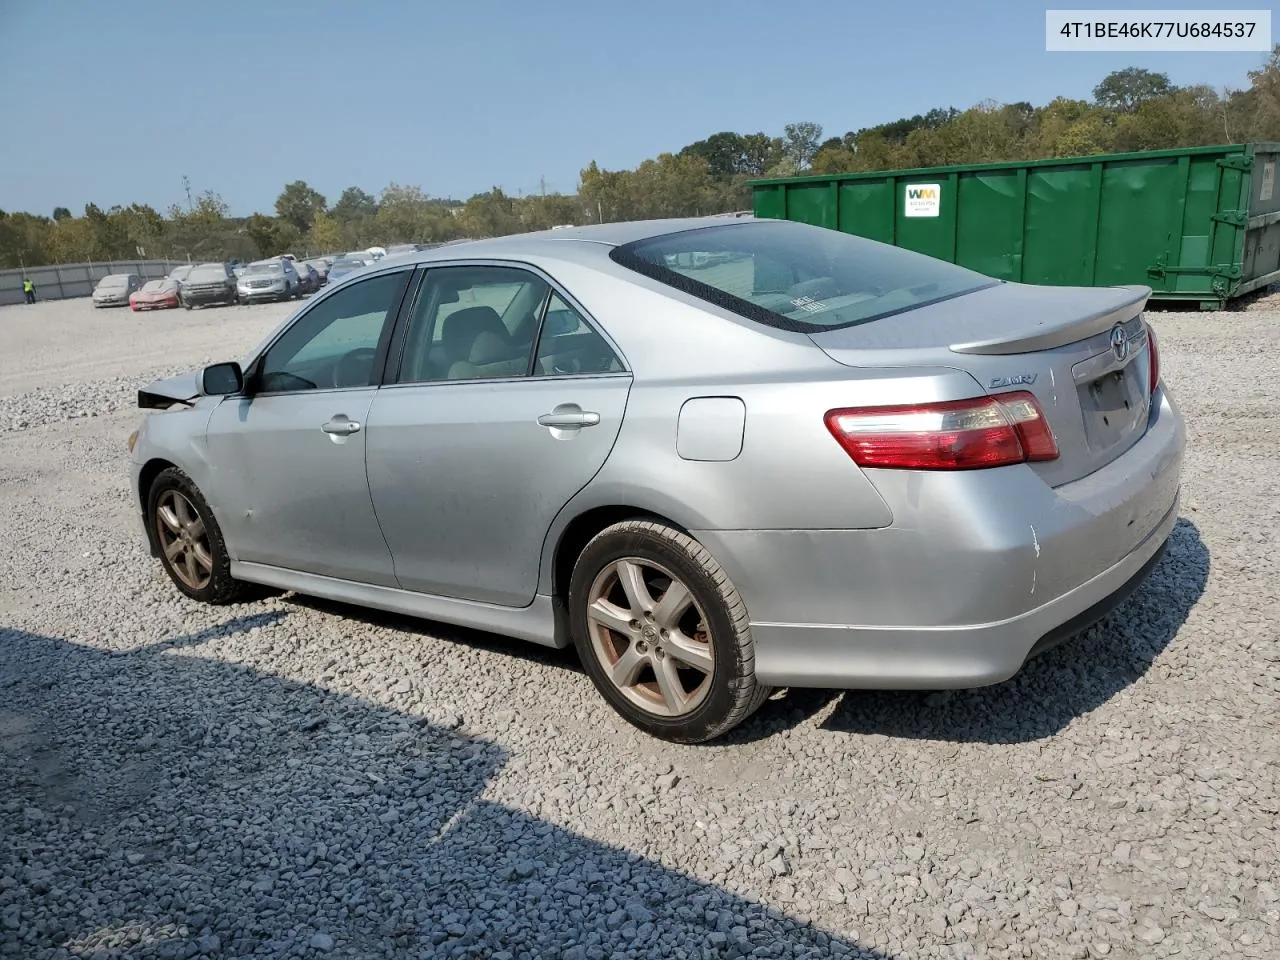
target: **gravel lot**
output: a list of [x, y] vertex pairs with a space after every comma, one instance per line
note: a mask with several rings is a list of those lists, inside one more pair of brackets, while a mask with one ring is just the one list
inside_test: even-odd
[[1280, 492], [1280, 311], [1154, 314], [1166, 372], [1191, 422], [1183, 518], [1150, 584], [1104, 624], [998, 687], [953, 694], [781, 693], [727, 742], [691, 749], [649, 740], [612, 715], [570, 657], [484, 635], [287, 596], [216, 610], [182, 600], [144, 551], [128, 489], [124, 439], [139, 417], [132, 392], [147, 378], [242, 354], [293, 307], [289, 305], [133, 314], [65, 301], [0, 309], [0, 957], [12, 957], [633, 957], [1280, 957], [1277, 514]]

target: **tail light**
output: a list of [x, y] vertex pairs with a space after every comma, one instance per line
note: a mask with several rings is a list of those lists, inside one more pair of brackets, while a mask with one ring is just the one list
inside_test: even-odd
[[962, 470], [1057, 459], [1059, 453], [1055, 438], [1034, 395], [1028, 392], [1014, 392], [991, 396], [921, 405], [836, 409], [825, 414], [826, 427], [857, 464], [864, 467], [933, 470]]
[[1154, 394], [1159, 384], [1161, 376], [1158, 345], [1154, 329], [1148, 322], [1143, 320], [1148, 336], [1149, 360], [1149, 393]]

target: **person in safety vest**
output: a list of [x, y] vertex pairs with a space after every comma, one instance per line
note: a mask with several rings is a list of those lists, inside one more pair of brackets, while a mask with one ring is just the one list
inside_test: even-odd
[[28, 278], [24, 277], [23, 284], [23, 291], [26, 304], [32, 304], [36, 303], [34, 286], [33, 282]]

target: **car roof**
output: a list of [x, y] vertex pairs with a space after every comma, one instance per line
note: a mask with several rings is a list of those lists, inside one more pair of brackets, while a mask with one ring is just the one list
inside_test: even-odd
[[[691, 229], [706, 228], [733, 222], [752, 221], [754, 217], [733, 215], [643, 220], [579, 226], [475, 240], [458, 241], [414, 253], [408, 252], [395, 256], [398, 264], [472, 258], [517, 258], [539, 254], [553, 257], [566, 256], [574, 260], [589, 259], [606, 255], [608, 250], [627, 243]], [[579, 248], [569, 254], [570, 247]]]

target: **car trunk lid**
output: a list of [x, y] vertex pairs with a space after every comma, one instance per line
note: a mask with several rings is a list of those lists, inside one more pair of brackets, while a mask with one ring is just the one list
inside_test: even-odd
[[838, 330], [811, 334], [811, 339], [837, 362], [856, 367], [943, 365], [964, 370], [975, 380], [975, 394], [1029, 391], [1035, 395], [1058, 442], [1059, 458], [1029, 465], [1054, 487], [1084, 477], [1120, 456], [1143, 436], [1149, 416], [1151, 352], [1142, 312], [1151, 289], [1144, 287], [1098, 288], [1055, 288], [1003, 283], [956, 298]]

